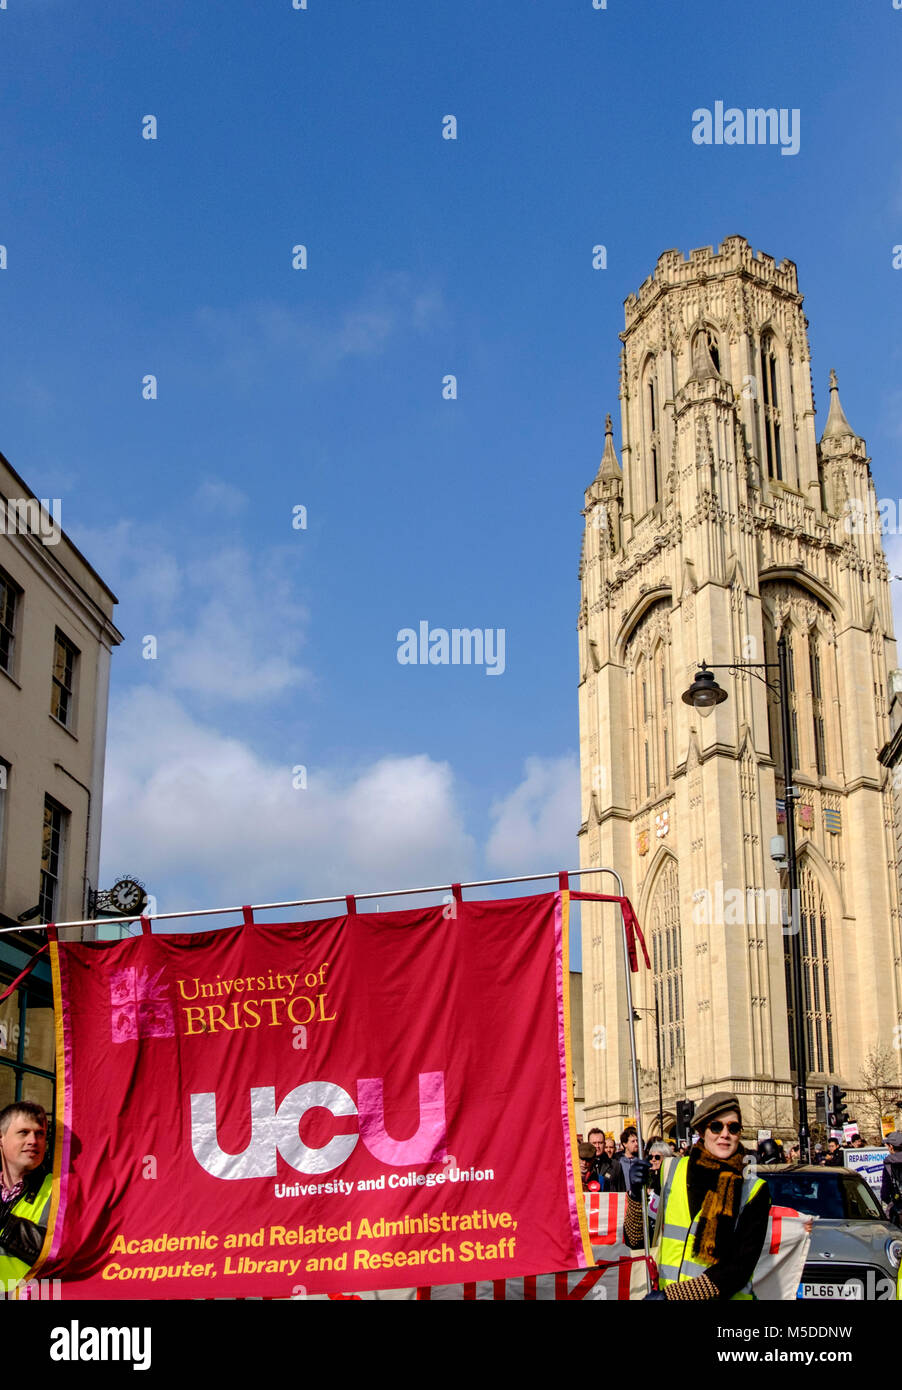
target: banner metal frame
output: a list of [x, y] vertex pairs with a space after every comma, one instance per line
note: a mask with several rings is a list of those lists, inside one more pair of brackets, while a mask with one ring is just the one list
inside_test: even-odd
[[[128, 924], [241, 913], [260, 912], [303, 906], [322, 906], [335, 903], [348, 903], [348, 894], [324, 897], [268, 903], [130, 916], [97, 918], [52, 924], [58, 930], [119, 923]], [[450, 893], [455, 889], [459, 890], [557, 879], [560, 883], [562, 876], [560, 871], [454, 884], [444, 884], [398, 890], [383, 890], [352, 895], [354, 899], [374, 900], [426, 893]], [[636, 1041], [627, 927], [621, 912], [621, 922], [633, 1089], [636, 1124], [641, 1146], [642, 1128]], [[605, 866], [566, 870], [566, 879], [592, 874], [609, 874], [616, 880], [618, 897], [625, 897], [622, 877], [615, 869]], [[643, 1191], [642, 1207], [643, 1233], [646, 1255], [650, 1252], [647, 1192]], [[51, 924], [23, 925], [12, 928], [0, 928], [0, 933], [45, 930]], [[651, 1289], [650, 1272], [646, 1263], [647, 1287]]]

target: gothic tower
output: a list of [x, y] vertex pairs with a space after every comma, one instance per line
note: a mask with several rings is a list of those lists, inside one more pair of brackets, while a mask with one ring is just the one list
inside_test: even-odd
[[[671, 1120], [676, 1100], [728, 1087], [741, 1097], [747, 1124], [789, 1133], [793, 1125], [793, 1051], [784, 883], [769, 851], [784, 818], [780, 709], [765, 684], [747, 671], [715, 673], [729, 697], [705, 718], [680, 700], [700, 662], [776, 661], [776, 638], [786, 633], [791, 655], [790, 704], [800, 882], [800, 911], [811, 1116], [815, 1089], [835, 1080], [850, 1092], [850, 1111], [870, 1134], [876, 1126], [862, 1088], [862, 1067], [871, 1053], [898, 1085], [902, 966], [891, 774], [877, 759], [889, 736], [888, 673], [896, 666], [888, 578], [866, 445], [848, 424], [831, 371], [829, 416], [817, 443], [807, 330], [795, 264], [754, 253], [744, 238], [732, 235], [716, 250], [666, 251], [637, 293], [626, 298], [620, 380], [621, 468], [609, 416], [599, 474], [586, 492], [579, 623], [582, 810], [581, 864], [616, 867], [644, 928], [654, 969], [633, 976], [644, 1127], [657, 1115], [656, 1004], [660, 1020], [665, 1118]], [[633, 1111], [620, 926], [613, 907], [582, 904], [587, 1121], [615, 1130]]]

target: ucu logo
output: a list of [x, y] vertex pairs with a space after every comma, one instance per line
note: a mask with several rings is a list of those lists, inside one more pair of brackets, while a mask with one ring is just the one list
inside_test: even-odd
[[[297, 1171], [307, 1174], [327, 1174], [348, 1159], [360, 1138], [373, 1157], [390, 1166], [437, 1163], [445, 1156], [446, 1126], [443, 1072], [419, 1073], [419, 1127], [411, 1139], [393, 1140], [385, 1130], [383, 1078], [365, 1078], [357, 1080], [357, 1105], [345, 1089], [331, 1082], [317, 1081], [300, 1085], [287, 1094], [277, 1109], [274, 1086], [250, 1089], [251, 1140], [241, 1154], [224, 1153], [218, 1142], [215, 1092], [190, 1095], [192, 1150], [201, 1167], [215, 1178], [230, 1179], [273, 1177], [277, 1175], [277, 1153]], [[359, 1133], [339, 1134], [320, 1147], [310, 1147], [299, 1138], [300, 1123], [308, 1110], [323, 1107], [336, 1117], [359, 1116]]]

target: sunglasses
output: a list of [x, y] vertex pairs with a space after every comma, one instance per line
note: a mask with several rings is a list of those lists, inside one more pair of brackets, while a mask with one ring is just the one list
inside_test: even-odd
[[709, 1123], [707, 1127], [713, 1134], [719, 1135], [725, 1127], [729, 1134], [735, 1136], [740, 1135], [742, 1127], [739, 1122], [729, 1122], [726, 1126], [724, 1121], [714, 1120]]

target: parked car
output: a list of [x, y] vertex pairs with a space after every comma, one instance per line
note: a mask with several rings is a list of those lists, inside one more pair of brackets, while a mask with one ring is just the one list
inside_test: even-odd
[[902, 1252], [902, 1232], [887, 1220], [878, 1200], [864, 1180], [844, 1168], [786, 1164], [760, 1167], [757, 1174], [767, 1182], [773, 1206], [816, 1216], [808, 1256], [796, 1296], [801, 1299], [838, 1300], [883, 1300], [896, 1298], [896, 1283]]

